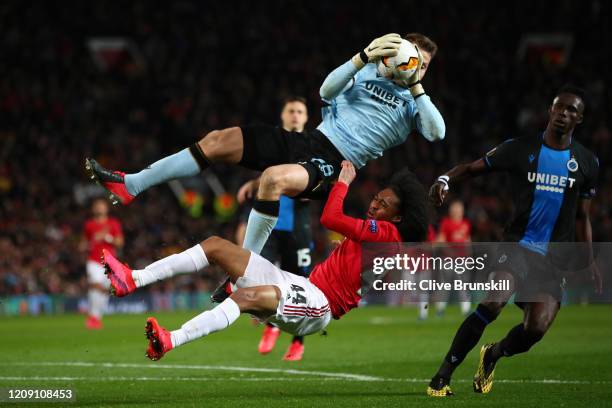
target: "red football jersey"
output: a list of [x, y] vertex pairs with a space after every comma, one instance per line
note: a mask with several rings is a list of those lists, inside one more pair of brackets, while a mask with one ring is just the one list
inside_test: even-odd
[[101, 262], [102, 254], [102, 250], [104, 249], [108, 250], [111, 254], [115, 255], [115, 248], [113, 244], [108, 242], [107, 239], [111, 237], [114, 239], [123, 236], [122, 228], [120, 223], [116, 218], [110, 217], [105, 222], [99, 222], [94, 219], [87, 220], [84, 227], [84, 233], [89, 245], [89, 252], [88, 259], [93, 260], [97, 262]]
[[337, 319], [359, 304], [360, 298], [361, 280], [362, 242], [401, 242], [402, 239], [398, 230], [394, 224], [384, 221], [358, 219], [347, 216], [343, 212], [343, 203], [349, 187], [344, 182], [337, 182], [331, 191], [321, 218], [322, 225], [331, 230], [338, 232], [346, 237], [340, 245], [334, 249], [327, 259], [314, 267], [309, 280], [323, 292], [328, 301], [333, 317]]
[[460, 221], [455, 221], [448, 217], [446, 217], [441, 220], [440, 227], [440, 232], [443, 237], [445, 242], [454, 243], [463, 243], [470, 242], [471, 236], [471, 224], [468, 220], [464, 218]]

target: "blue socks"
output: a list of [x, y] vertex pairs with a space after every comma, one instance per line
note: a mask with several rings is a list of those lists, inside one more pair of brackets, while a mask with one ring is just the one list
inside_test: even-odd
[[274, 201], [266, 201], [256, 200], [250, 213], [247, 225], [243, 247], [255, 253], [260, 254], [265, 244], [277, 222], [279, 213], [280, 205], [278, 200]]
[[177, 153], [166, 157], [154, 163], [136, 174], [126, 174], [124, 179], [126, 188], [129, 193], [135, 196], [152, 186], [166, 182], [175, 179], [197, 175], [201, 171], [197, 161], [195, 160], [187, 147]]

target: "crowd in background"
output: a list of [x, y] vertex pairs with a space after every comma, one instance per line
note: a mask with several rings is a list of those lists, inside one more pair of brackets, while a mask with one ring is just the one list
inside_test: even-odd
[[[88, 216], [90, 198], [104, 193], [88, 180], [83, 166], [85, 157], [94, 157], [107, 167], [132, 172], [190, 144], [209, 130], [254, 122], [277, 123], [281, 101], [290, 94], [307, 97], [312, 128], [320, 122], [319, 88], [326, 75], [379, 35], [392, 31], [425, 33], [437, 42], [440, 49], [424, 81], [425, 89], [444, 116], [447, 132], [444, 142], [432, 144], [417, 135], [361, 170], [346, 209], [358, 215], [381, 183], [400, 167], [409, 166], [428, 187], [438, 175], [459, 162], [475, 159], [505, 139], [543, 131], [554, 90], [569, 80], [587, 89], [588, 97], [584, 123], [577, 132], [578, 140], [598, 153], [601, 165], [598, 195], [592, 206], [595, 241], [608, 241], [612, 234], [612, 191], [607, 163], [610, 158], [612, 100], [609, 87], [612, 32], [605, 21], [609, 4], [602, 1], [520, 2], [378, 2], [373, 11], [371, 2], [342, 1], [326, 2], [286, 1], [263, 2], [108, 2], [3, 2], [0, 6], [0, 234], [0, 296], [48, 294], [83, 295], [86, 289], [85, 254], [78, 249], [84, 222]], [[189, 214], [166, 185], [152, 188], [127, 207], [115, 208], [114, 215], [122, 221], [126, 242], [122, 258], [136, 268], [216, 233], [232, 239], [238, 218], [216, 215], [214, 193], [202, 176], [183, 182], [203, 197], [202, 217]], [[511, 212], [509, 193], [500, 176], [481, 178], [454, 191], [465, 202], [474, 241], [496, 241]], [[522, 36], [529, 33], [566, 33], [574, 39], [570, 57], [565, 67], [522, 60], [516, 56]], [[134, 58], [116, 68], [104, 69], [96, 64], [86, 41], [97, 36], [129, 39]], [[253, 173], [222, 164], [211, 169], [228, 192], [233, 192]], [[185, 280], [171, 281], [155, 290], [209, 290], [219, 281], [218, 273]], [[317, 223], [315, 254], [320, 258], [328, 252], [328, 239]], [[313, 220], [319, 216], [322, 203], [312, 203]]]

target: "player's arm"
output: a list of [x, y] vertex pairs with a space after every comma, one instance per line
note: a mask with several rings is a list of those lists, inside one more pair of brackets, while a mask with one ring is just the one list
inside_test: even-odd
[[484, 157], [470, 163], [462, 164], [456, 166], [444, 174], [438, 177], [435, 183], [431, 186], [429, 194], [430, 198], [435, 205], [440, 206], [444, 201], [449, 191], [451, 185], [489, 172], [500, 171], [507, 171], [512, 169], [522, 154], [521, 145], [518, 139], [510, 139], [490, 150]]
[[361, 69], [368, 63], [378, 61], [381, 57], [396, 56], [401, 43], [401, 37], [397, 34], [387, 34], [372, 41], [365, 49], [358, 53], [345, 63], [330, 73], [324, 81], [320, 89], [320, 95], [322, 99], [328, 101], [333, 99], [352, 85], [351, 81], [357, 72]]
[[320, 221], [323, 226], [328, 229], [336, 232], [350, 239], [355, 239], [359, 236], [364, 220], [354, 218], [344, 214], [343, 207], [344, 202], [350, 183], [354, 180], [356, 173], [354, 166], [348, 160], [341, 163], [342, 168], [337, 181], [331, 191], [326, 202]]
[[450, 185], [485, 173], [490, 170], [486, 164], [484, 159], [482, 158], [470, 163], [462, 164], [456, 166], [447, 172], [440, 176], [438, 178], [431, 187], [429, 193], [430, 198], [435, 205], [441, 206], [450, 189]]
[[260, 183], [260, 177], [256, 178], [248, 181], [242, 185], [238, 191], [237, 195], [237, 199], [238, 203], [242, 205], [247, 201], [255, 197], [257, 193]]

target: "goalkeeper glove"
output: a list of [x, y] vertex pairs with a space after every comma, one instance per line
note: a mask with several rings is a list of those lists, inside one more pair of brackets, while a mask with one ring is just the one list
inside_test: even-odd
[[362, 51], [354, 56], [352, 59], [354, 65], [360, 70], [366, 63], [378, 61], [381, 57], [389, 57], [396, 56], [400, 47], [401, 41], [401, 37], [399, 34], [391, 33], [375, 39]]

